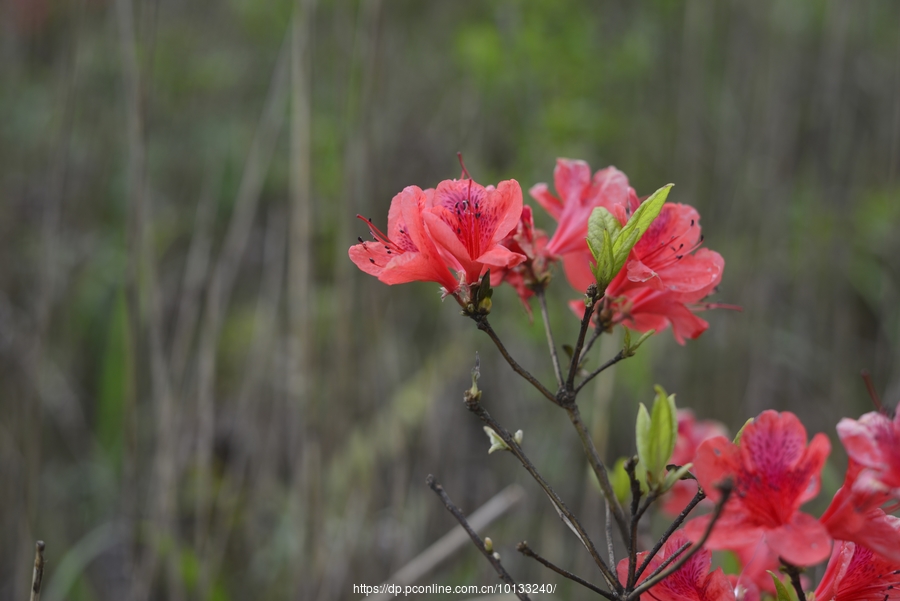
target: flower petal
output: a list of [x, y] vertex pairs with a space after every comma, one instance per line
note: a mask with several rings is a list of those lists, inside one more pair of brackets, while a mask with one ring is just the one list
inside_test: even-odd
[[831, 552], [831, 546], [832, 540], [824, 526], [817, 520], [806, 513], [796, 512], [789, 523], [766, 533], [766, 541], [769, 547], [782, 558], [790, 563], [801, 566], [811, 566], [827, 559]]
[[533, 186], [529, 191], [530, 195], [556, 220], [559, 221], [563, 209], [563, 205], [562, 201], [550, 192], [546, 183], [540, 183]]

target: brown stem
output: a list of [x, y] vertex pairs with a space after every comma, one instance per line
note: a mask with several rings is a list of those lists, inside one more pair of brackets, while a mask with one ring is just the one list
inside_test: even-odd
[[559, 404], [555, 395], [544, 386], [529, 372], [520, 366], [511, 356], [491, 326], [486, 316], [481, 315], [471, 317], [478, 323], [478, 328], [488, 334], [497, 347], [501, 354], [512, 368], [518, 374], [531, 384], [549, 400], [555, 404]]
[[607, 470], [586, 427], [581, 419], [580, 412], [576, 404], [573, 402], [565, 407], [569, 417], [577, 432], [582, 443], [583, 449], [596, 476], [604, 496], [611, 507], [613, 515], [619, 528], [624, 540], [628, 540], [629, 530], [623, 510], [616, 497], [609, 479]]
[[628, 539], [628, 577], [626, 586], [629, 590], [634, 586], [637, 561], [637, 534], [638, 522], [640, 518], [639, 507], [642, 492], [641, 487], [636, 475], [637, 458], [633, 457], [626, 462], [625, 468], [630, 480], [632, 497], [631, 506], [630, 533]]
[[546, 338], [548, 343], [555, 374], [559, 388], [562, 388], [564, 383], [556, 347], [550, 324], [544, 287], [539, 287], [535, 289], [535, 294], [538, 298], [541, 309], [541, 313], [544, 324]]
[[466, 531], [475, 545], [488, 560], [494, 568], [498, 575], [503, 581], [511, 586], [517, 597], [523, 601], [531, 601], [525, 593], [520, 591], [516, 583], [505, 569], [500, 562], [499, 556], [488, 550], [483, 541], [479, 536], [472, 528], [458, 507], [455, 506], [443, 488], [435, 479], [433, 475], [429, 474], [426, 479], [428, 486], [437, 494], [444, 504], [446, 508], [457, 520]]
[[35, 549], [35, 555], [32, 585], [30, 599], [32, 601], [39, 601], [40, 599], [44, 567], [44, 559], [43, 554], [45, 546], [45, 542], [40, 540], [36, 542]]
[[789, 575], [792, 585], [798, 596], [798, 601], [807, 601], [807, 599], [800, 580], [801, 569], [799, 567], [787, 562], [782, 558], [778, 558], [784, 567], [784, 571]]
[[559, 496], [540, 474], [510, 433], [491, 416], [475, 397], [466, 394], [466, 406], [499, 436], [519, 460], [523, 466], [548, 496], [562, 519], [576, 534], [602, 572], [610, 588], [614, 588], [619, 593], [624, 592], [614, 573], [599, 554], [593, 542], [577, 518], [568, 508]]
[[703, 490], [698, 488], [698, 491], [690, 502], [676, 518], [649, 552], [636, 572], [636, 578], [639, 579], [646, 569], [649, 564], [665, 543], [681, 525], [690, 513], [706, 496]]
[[611, 367], [620, 361], [626, 358], [624, 350], [620, 350], [618, 354], [608, 361], [596, 369], [587, 376], [585, 378], [578, 386], [574, 388], [574, 393], [577, 394], [584, 386], [598, 375], [610, 367]]
[[692, 544], [686, 544], [673, 555], [680, 555], [677, 560], [668, 568], [669, 558], [664, 562], [645, 580], [625, 597], [624, 601], [636, 601], [641, 594], [673, 574], [679, 569], [696, 553], [700, 550], [708, 539], [715, 524], [718, 520], [733, 490], [733, 486], [730, 481], [726, 481], [719, 485], [721, 496], [715, 507], [710, 520], [700, 539]]
[[527, 542], [523, 541], [517, 545], [517, 550], [524, 555], [534, 559], [546, 567], [559, 574], [593, 591], [609, 600], [613, 601], [618, 598], [607, 591], [601, 589], [595, 585], [564, 569], [552, 563], [548, 560], [544, 558], [528, 547]]
[[590, 303], [585, 309], [576, 345], [572, 355], [566, 385], [567, 390], [574, 390], [574, 381], [578, 368], [587, 330], [588, 330], [594, 310], [598, 304], [601, 297], [596, 285], [592, 284], [588, 287], [586, 295]]

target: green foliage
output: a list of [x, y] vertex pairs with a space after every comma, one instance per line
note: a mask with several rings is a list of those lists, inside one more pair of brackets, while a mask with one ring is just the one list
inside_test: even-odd
[[767, 571], [773, 579], [776, 590], [776, 601], [798, 601], [797, 595], [793, 588], [786, 586], [778, 576], [777, 574], [770, 570]]
[[636, 442], [639, 461], [638, 475], [641, 480], [646, 480], [650, 487], [664, 490], [666, 485], [670, 486], [677, 477], [667, 478], [666, 467], [673, 453], [677, 437], [677, 412], [673, 395], [667, 395], [662, 387], [656, 386], [656, 395], [651, 414], [641, 402], [636, 423]]
[[587, 243], [595, 262], [593, 271], [600, 290], [604, 290], [623, 267], [630, 252], [659, 214], [673, 184], [669, 184], [659, 189], [638, 207], [623, 227], [618, 221], [606, 208], [598, 207], [591, 212], [588, 224]]

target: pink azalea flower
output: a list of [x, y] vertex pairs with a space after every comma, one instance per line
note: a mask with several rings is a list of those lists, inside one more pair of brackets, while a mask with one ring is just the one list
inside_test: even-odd
[[865, 469], [851, 458], [843, 485], [837, 492], [820, 520], [834, 539], [854, 542], [874, 551], [890, 561], [900, 562], [900, 533], [897, 528], [894, 517], [887, 515], [881, 506], [891, 498], [885, 493], [869, 490], [867, 486], [858, 487], [860, 473]]
[[883, 493], [900, 501], [900, 413], [892, 419], [882, 413], [871, 412], [864, 414], [858, 421], [847, 418], [842, 419], [837, 427], [838, 434], [850, 457], [861, 468], [853, 484], [853, 489], [860, 492]]
[[[711, 549], [734, 549], [751, 544], [763, 538], [770, 549], [787, 562], [797, 565], [814, 565], [829, 556], [831, 540], [824, 526], [812, 516], [799, 511], [799, 507], [818, 493], [820, 482], [819, 474], [830, 451], [830, 443], [824, 434], [817, 434], [807, 446], [806, 430], [794, 413], [766, 410], [745, 428], [738, 445], [721, 436], [707, 440], [700, 445], [694, 463], [694, 472], [703, 488], [714, 501], [719, 495], [714, 485], [726, 479], [732, 479], [734, 490], [707, 542]], [[686, 527], [687, 534], [695, 540], [699, 539], [711, 519], [708, 515], [692, 520]]]
[[587, 251], [585, 240], [589, 216], [595, 207], [604, 207], [624, 223], [629, 213], [639, 206], [639, 202], [624, 173], [612, 166], [599, 171], [592, 178], [589, 165], [585, 161], [559, 158], [554, 173], [554, 182], [559, 198], [550, 193], [546, 184], [540, 183], [531, 188], [530, 193], [559, 224], [557, 230], [548, 244], [548, 252], [560, 256], [575, 252]]
[[[815, 601], [900, 601], [900, 561], [884, 559], [867, 547], [850, 542], [842, 542], [836, 545], [823, 577], [815, 593]], [[900, 519], [889, 516], [895, 528], [900, 529]]]
[[522, 262], [526, 257], [503, 246], [499, 243], [517, 228], [523, 208], [521, 188], [516, 180], [507, 180], [499, 183], [496, 189], [492, 186], [484, 187], [470, 179], [440, 181], [430, 198], [429, 208], [422, 214], [429, 234], [440, 250], [446, 262], [461, 275], [465, 284], [477, 283], [489, 268], [508, 269]]
[[[704, 440], [717, 436], [727, 436], [727, 428], [719, 422], [712, 420], [696, 420], [692, 411], [688, 409], [678, 409], [677, 415], [678, 423], [678, 432], [676, 443], [670, 463], [677, 465], [685, 465], [694, 461], [697, 449]], [[698, 486], [695, 480], [682, 480], [677, 482], [665, 495], [661, 500], [660, 509], [673, 516], [677, 516], [690, 502], [697, 493]]]
[[[384, 234], [369, 220], [361, 217], [368, 225], [374, 241], [362, 241], [349, 249], [349, 257], [360, 269], [387, 284], [396, 284], [414, 281], [431, 281], [439, 283], [451, 294], [456, 295], [459, 286], [477, 283], [490, 268], [510, 268], [524, 260], [525, 256], [513, 252], [499, 244], [516, 226], [522, 211], [522, 191], [515, 180], [502, 181], [497, 188], [481, 186], [470, 179], [442, 181], [436, 189], [423, 191], [415, 186], [407, 187], [392, 200], [388, 218], [388, 235]], [[456, 278], [450, 270], [457, 272]]]
[[431, 191], [423, 191], [415, 186], [409, 186], [393, 198], [388, 214], [388, 233], [384, 234], [368, 219], [357, 216], [368, 224], [373, 241], [364, 241], [360, 238], [359, 243], [349, 249], [349, 257], [361, 270], [390, 285], [417, 281], [430, 281], [439, 283], [451, 294], [457, 289], [458, 284], [424, 226], [422, 214], [428, 203]]
[[545, 284], [549, 279], [549, 264], [553, 259], [546, 250], [548, 238], [544, 231], [534, 228], [532, 208], [526, 205], [522, 209], [521, 218], [514, 231], [500, 243], [512, 252], [525, 256], [525, 261], [513, 267], [503, 267], [491, 270], [491, 286], [498, 286], [504, 281], [513, 286], [523, 303], [527, 312], [531, 315], [531, 310], [528, 301], [535, 293], [533, 287]]
[[[718, 306], [700, 303], [721, 282], [724, 260], [717, 252], [699, 248], [703, 241], [697, 211], [690, 206], [676, 203], [666, 203], [659, 215], [632, 251], [625, 266], [604, 292], [615, 323], [623, 322], [630, 328], [643, 332], [653, 329], [660, 331], [671, 325], [676, 339], [680, 344], [697, 337], [708, 328], [708, 323], [695, 315], [696, 311]], [[531, 194], [560, 224], [548, 245], [547, 252], [561, 256], [567, 279], [580, 294], [596, 281], [591, 271], [592, 257], [585, 241], [590, 213], [596, 206], [607, 208], [623, 225], [640, 203], [624, 174], [613, 167], [600, 170], [591, 179], [589, 166], [582, 161], [559, 159], [554, 174], [558, 197], [551, 194], [544, 183], [531, 188]], [[577, 313], [583, 311], [580, 302], [571, 304]]]
[[[656, 601], [735, 601], [735, 589], [720, 567], [711, 573], [711, 552], [704, 547], [696, 553], [674, 573], [643, 594]], [[664, 560], [690, 541], [682, 531], [676, 531], [666, 542], [642, 574], [639, 583], [656, 570]], [[617, 566], [617, 571], [620, 581], [626, 582], [628, 575], [628, 559], [622, 559]], [[647, 552], [637, 554], [637, 562], [640, 566], [647, 556]]]

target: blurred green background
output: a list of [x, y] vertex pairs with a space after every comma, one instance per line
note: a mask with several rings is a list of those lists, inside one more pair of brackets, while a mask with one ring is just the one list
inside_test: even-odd
[[[709, 311], [710, 330], [682, 348], [663, 332], [584, 392], [582, 407], [607, 458], [630, 454], [636, 404], [650, 401], [658, 382], [703, 418], [721, 419], [733, 430], [765, 408], [795, 411], [811, 431], [833, 434], [837, 419], [871, 409], [858, 370], [867, 367], [890, 405], [900, 394], [900, 4], [884, 1], [618, 1], [211, 0], [0, 0], [0, 504], [0, 599], [27, 598], [35, 538], [48, 543], [44, 601], [126, 599], [353, 599], [352, 584], [379, 584], [455, 525], [423, 480], [432, 472], [464, 511], [471, 512], [510, 483], [521, 482], [527, 498], [488, 530], [511, 573], [522, 581], [560, 583], [557, 599], [583, 595], [513, 550], [520, 539], [559, 564], [599, 581], [587, 555], [511, 455], [487, 455], [488, 439], [461, 401], [476, 350], [481, 353], [484, 402], [506, 427], [525, 430], [525, 449], [599, 539], [602, 508], [567, 418], [511, 374], [488, 340], [428, 283], [389, 288], [354, 268], [346, 251], [367, 228], [353, 216], [363, 212], [383, 227], [391, 197], [407, 185], [426, 187], [458, 175], [457, 150], [482, 184], [516, 177], [524, 188], [551, 179], [556, 156], [584, 158], [596, 169], [612, 164], [626, 172], [641, 196], [674, 181], [672, 199], [700, 210], [707, 246], [723, 254], [727, 268], [716, 301], [740, 304], [745, 312]], [[493, 323], [521, 363], [551, 380], [541, 322], [530, 323], [510, 288], [495, 294]], [[422, 578], [424, 583], [483, 584], [496, 582], [489, 565], [468, 546]], [[572, 342], [577, 324], [563, 302], [576, 296], [558, 270], [550, 296], [557, 339]], [[834, 491], [846, 463], [835, 448], [824, 488]], [[615, 355], [618, 334], [603, 341], [592, 362]], [[551, 220], [537, 208], [538, 224], [552, 230]]]

